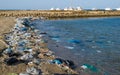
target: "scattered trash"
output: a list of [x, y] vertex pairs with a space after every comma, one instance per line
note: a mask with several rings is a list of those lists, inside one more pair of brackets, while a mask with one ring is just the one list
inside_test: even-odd
[[10, 47], [8, 48], [3, 52], [7, 54], [12, 52], [12, 49]]
[[[38, 69], [38, 67], [35, 68], [35, 66], [38, 66], [38, 65], [42, 63], [41, 62], [45, 60], [45, 61], [47, 60], [43, 58], [52, 57], [50, 56], [54, 57], [54, 56], [53, 52], [48, 50], [49, 49], [44, 49], [44, 46], [47, 46], [43, 43], [46, 43], [46, 41], [42, 39], [42, 37], [44, 34], [48, 34], [45, 32], [40, 32], [36, 29], [34, 27], [34, 23], [31, 23], [31, 18], [25, 18], [21, 19], [17, 19], [17, 24], [15, 24], [15, 26], [10, 33], [5, 35], [5, 39], [8, 45], [8, 48], [4, 50], [3, 55], [3, 56], [7, 57], [6, 58], [4, 61], [5, 64], [10, 65], [16, 65], [20, 63], [23, 63], [27, 65], [28, 66], [34, 66], [34, 67], [28, 68], [26, 69], [26, 73], [20, 73], [18, 74], [21, 75], [41, 75], [41, 70]], [[73, 68], [74, 64], [73, 61], [68, 60], [64, 60], [60, 58], [55, 58], [55, 59], [50, 61], [51, 64], [56, 64], [62, 66], [60, 67], [64, 66], [64, 68]], [[50, 36], [52, 39], [58, 42], [60, 41], [59, 38], [61, 37], [57, 36]], [[78, 44], [79, 42], [79, 40], [71, 40], [70, 42]], [[15, 73], [14, 73], [10, 73], [9, 75], [19, 75]], [[74, 49], [74, 47], [68, 47], [66, 48], [73, 49]]]
[[33, 63], [38, 64], [36, 65], [40, 64], [41, 60], [39, 59], [33, 59]]
[[21, 57], [19, 58], [22, 60], [28, 60], [26, 61], [32, 60], [33, 56], [32, 54], [26, 54]]
[[97, 53], [101, 53], [103, 51], [97, 50]]
[[86, 69], [88, 69], [93, 72], [98, 72], [99, 71], [95, 66], [88, 64], [84, 64], [80, 67], [85, 70]]
[[71, 39], [73, 40], [68, 40], [69, 43], [79, 44], [81, 42], [79, 40]]
[[65, 46], [65, 48], [70, 49], [74, 49], [74, 47], [69, 46]]
[[4, 60], [7, 65], [14, 65], [19, 62], [19, 60], [15, 58], [9, 58]]
[[27, 67], [26, 72], [33, 75], [40, 75], [41, 71], [33, 67], [29, 68], [28, 69]]
[[51, 63], [57, 64], [61, 64], [65, 61], [59, 58], [57, 58], [53, 60], [52, 61]]
[[64, 61], [67, 66], [71, 68], [75, 68], [75, 65], [73, 61], [69, 60], [66, 60]]
[[50, 61], [51, 62], [49, 63], [56, 64], [69, 67], [70, 68], [75, 68], [75, 65], [73, 61], [69, 60], [64, 60], [60, 58], [55, 58], [54, 60]]

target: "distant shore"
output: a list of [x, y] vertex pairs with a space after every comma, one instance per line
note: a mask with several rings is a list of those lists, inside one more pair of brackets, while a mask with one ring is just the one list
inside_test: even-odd
[[107, 10], [109, 11], [105, 10], [85, 10], [77, 11], [73, 10], [69, 11], [61, 10], [0, 10], [0, 17], [43, 17], [47, 19], [52, 18], [77, 18], [92, 17], [105, 17], [116, 16], [120, 16], [120, 11], [114, 10]]

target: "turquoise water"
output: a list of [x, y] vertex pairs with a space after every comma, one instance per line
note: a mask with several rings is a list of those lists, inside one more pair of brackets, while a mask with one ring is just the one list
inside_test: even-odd
[[105, 17], [107, 18], [92, 18], [74, 19], [67, 19], [51, 20], [47, 20], [40, 22], [42, 21], [37, 21], [35, 22], [39, 25], [36, 27], [43, 31], [47, 32], [53, 40], [54, 40], [59, 44], [63, 46], [69, 50], [76, 58], [74, 59], [70, 58], [75, 61], [78, 66], [80, 66], [83, 64], [90, 64], [95, 66], [102, 71], [106, 72], [105, 73], [104, 75], [120, 75], [120, 17], [113, 17], [109, 18]]

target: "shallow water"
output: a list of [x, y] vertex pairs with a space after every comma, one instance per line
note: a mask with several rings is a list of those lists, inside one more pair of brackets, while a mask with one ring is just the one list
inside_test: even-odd
[[[102, 71], [106, 72], [103, 74], [106, 75], [120, 75], [120, 38], [120, 17], [113, 17], [109, 18], [105, 17], [107, 18], [92, 18], [74, 19], [64, 19], [54, 20], [36, 21], [34, 22], [38, 25], [36, 27], [41, 31], [46, 32], [49, 34], [51, 39], [55, 41], [60, 45], [66, 47], [64, 48], [68, 48], [69, 52], [70, 52], [73, 54], [70, 58], [76, 62], [77, 66], [81, 66], [83, 64], [90, 64], [95, 66]], [[75, 58], [74, 60], [72, 57], [73, 55]], [[64, 54], [63, 52], [62, 54]]]

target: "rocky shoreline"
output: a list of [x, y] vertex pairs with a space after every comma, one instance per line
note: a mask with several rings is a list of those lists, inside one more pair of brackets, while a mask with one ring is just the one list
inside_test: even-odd
[[5, 39], [5, 43], [7, 43], [7, 48], [2, 50], [0, 55], [1, 61], [0, 60], [1, 66], [1, 71], [2, 75], [52, 75], [69, 74], [78, 74], [77, 72], [73, 70], [74, 65], [75, 66], [74, 62], [70, 60], [65, 60], [60, 58], [56, 58], [58, 57], [54, 55], [54, 52], [53, 52], [48, 49], [46, 41], [41, 38], [44, 36], [41, 32], [34, 28], [34, 24], [31, 22], [35, 20], [31, 18], [18, 18], [17, 20], [16, 18], [16, 23], [14, 27], [15, 28], [12, 28], [11, 32], [7, 33], [4, 38]]

